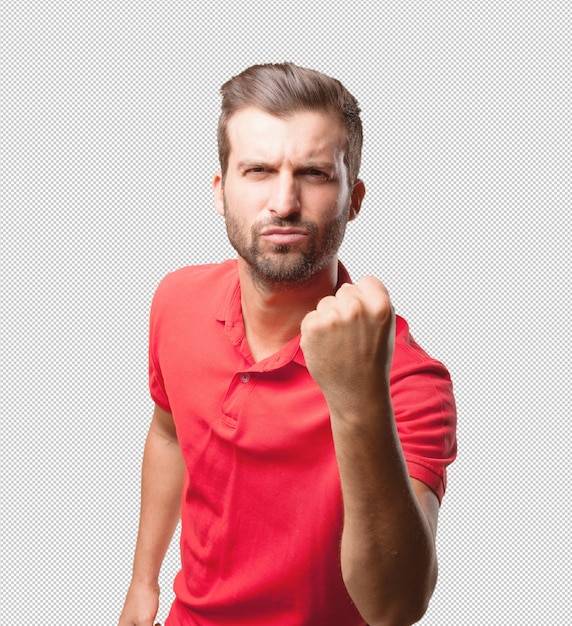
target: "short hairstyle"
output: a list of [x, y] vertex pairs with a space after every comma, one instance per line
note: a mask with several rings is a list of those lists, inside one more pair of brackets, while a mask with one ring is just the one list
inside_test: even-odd
[[287, 117], [294, 113], [307, 110], [324, 112], [338, 115], [346, 130], [347, 140], [345, 163], [348, 168], [349, 183], [352, 187], [358, 178], [361, 161], [363, 134], [358, 102], [339, 81], [320, 72], [288, 63], [253, 65], [223, 84], [221, 88], [222, 100], [218, 128], [218, 153], [223, 180], [227, 171], [230, 149], [230, 143], [227, 130], [228, 123], [232, 115], [243, 108], [255, 107], [278, 117]]

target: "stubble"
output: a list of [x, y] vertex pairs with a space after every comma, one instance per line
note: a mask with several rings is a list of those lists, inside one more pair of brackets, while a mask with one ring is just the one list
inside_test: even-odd
[[[320, 228], [313, 221], [301, 220], [296, 213], [285, 219], [275, 219], [253, 225], [250, 230], [245, 229], [239, 219], [225, 201], [225, 222], [229, 241], [240, 257], [247, 262], [252, 279], [261, 287], [277, 289], [281, 287], [287, 289], [310, 281], [324, 269], [337, 254], [345, 233], [349, 212], [349, 205], [336, 217], [324, 223]], [[275, 245], [262, 243], [260, 233], [268, 227], [297, 228], [303, 229], [308, 233], [306, 245], [299, 247], [295, 245]]]

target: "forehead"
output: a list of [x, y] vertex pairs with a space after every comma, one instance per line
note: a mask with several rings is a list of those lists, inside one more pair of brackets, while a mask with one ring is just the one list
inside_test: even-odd
[[285, 117], [279, 117], [254, 107], [249, 107], [238, 111], [231, 116], [227, 128], [230, 145], [230, 158], [256, 157], [270, 159], [289, 158], [294, 159], [298, 158], [303, 159], [325, 157], [338, 161], [346, 151], [346, 131], [340, 118], [334, 113], [304, 110], [292, 113]]

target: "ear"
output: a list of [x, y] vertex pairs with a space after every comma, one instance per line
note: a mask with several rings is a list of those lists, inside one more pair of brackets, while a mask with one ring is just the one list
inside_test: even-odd
[[352, 190], [350, 202], [349, 222], [356, 218], [359, 213], [363, 199], [365, 195], [365, 185], [361, 179], [357, 179], [354, 185]]
[[221, 172], [217, 172], [214, 176], [212, 186], [213, 186], [214, 198], [215, 209], [219, 215], [224, 216], [224, 192], [223, 187], [222, 176]]

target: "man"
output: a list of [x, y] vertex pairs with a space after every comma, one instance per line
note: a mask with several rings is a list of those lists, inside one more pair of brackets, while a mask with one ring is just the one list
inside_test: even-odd
[[119, 626], [152, 626], [158, 608], [158, 571], [180, 516], [182, 523], [181, 548], [182, 568], [174, 583], [176, 597], [165, 626], [275, 625], [340, 626], [412, 624], [423, 616], [438, 576], [435, 539], [439, 506], [446, 483], [445, 468], [455, 457], [455, 407], [448, 372], [416, 345], [403, 318], [396, 317], [384, 285], [371, 275], [353, 284], [336, 256], [348, 222], [358, 216], [366, 188], [359, 178], [362, 132], [357, 102], [336, 79], [290, 64], [253, 66], [224, 85], [218, 137], [221, 170], [213, 180], [216, 209], [225, 219], [229, 239], [238, 254], [237, 261], [182, 269], [167, 276], [156, 292], [151, 311], [150, 346], [150, 388], [156, 405], [144, 451], [140, 524], [132, 577]]

